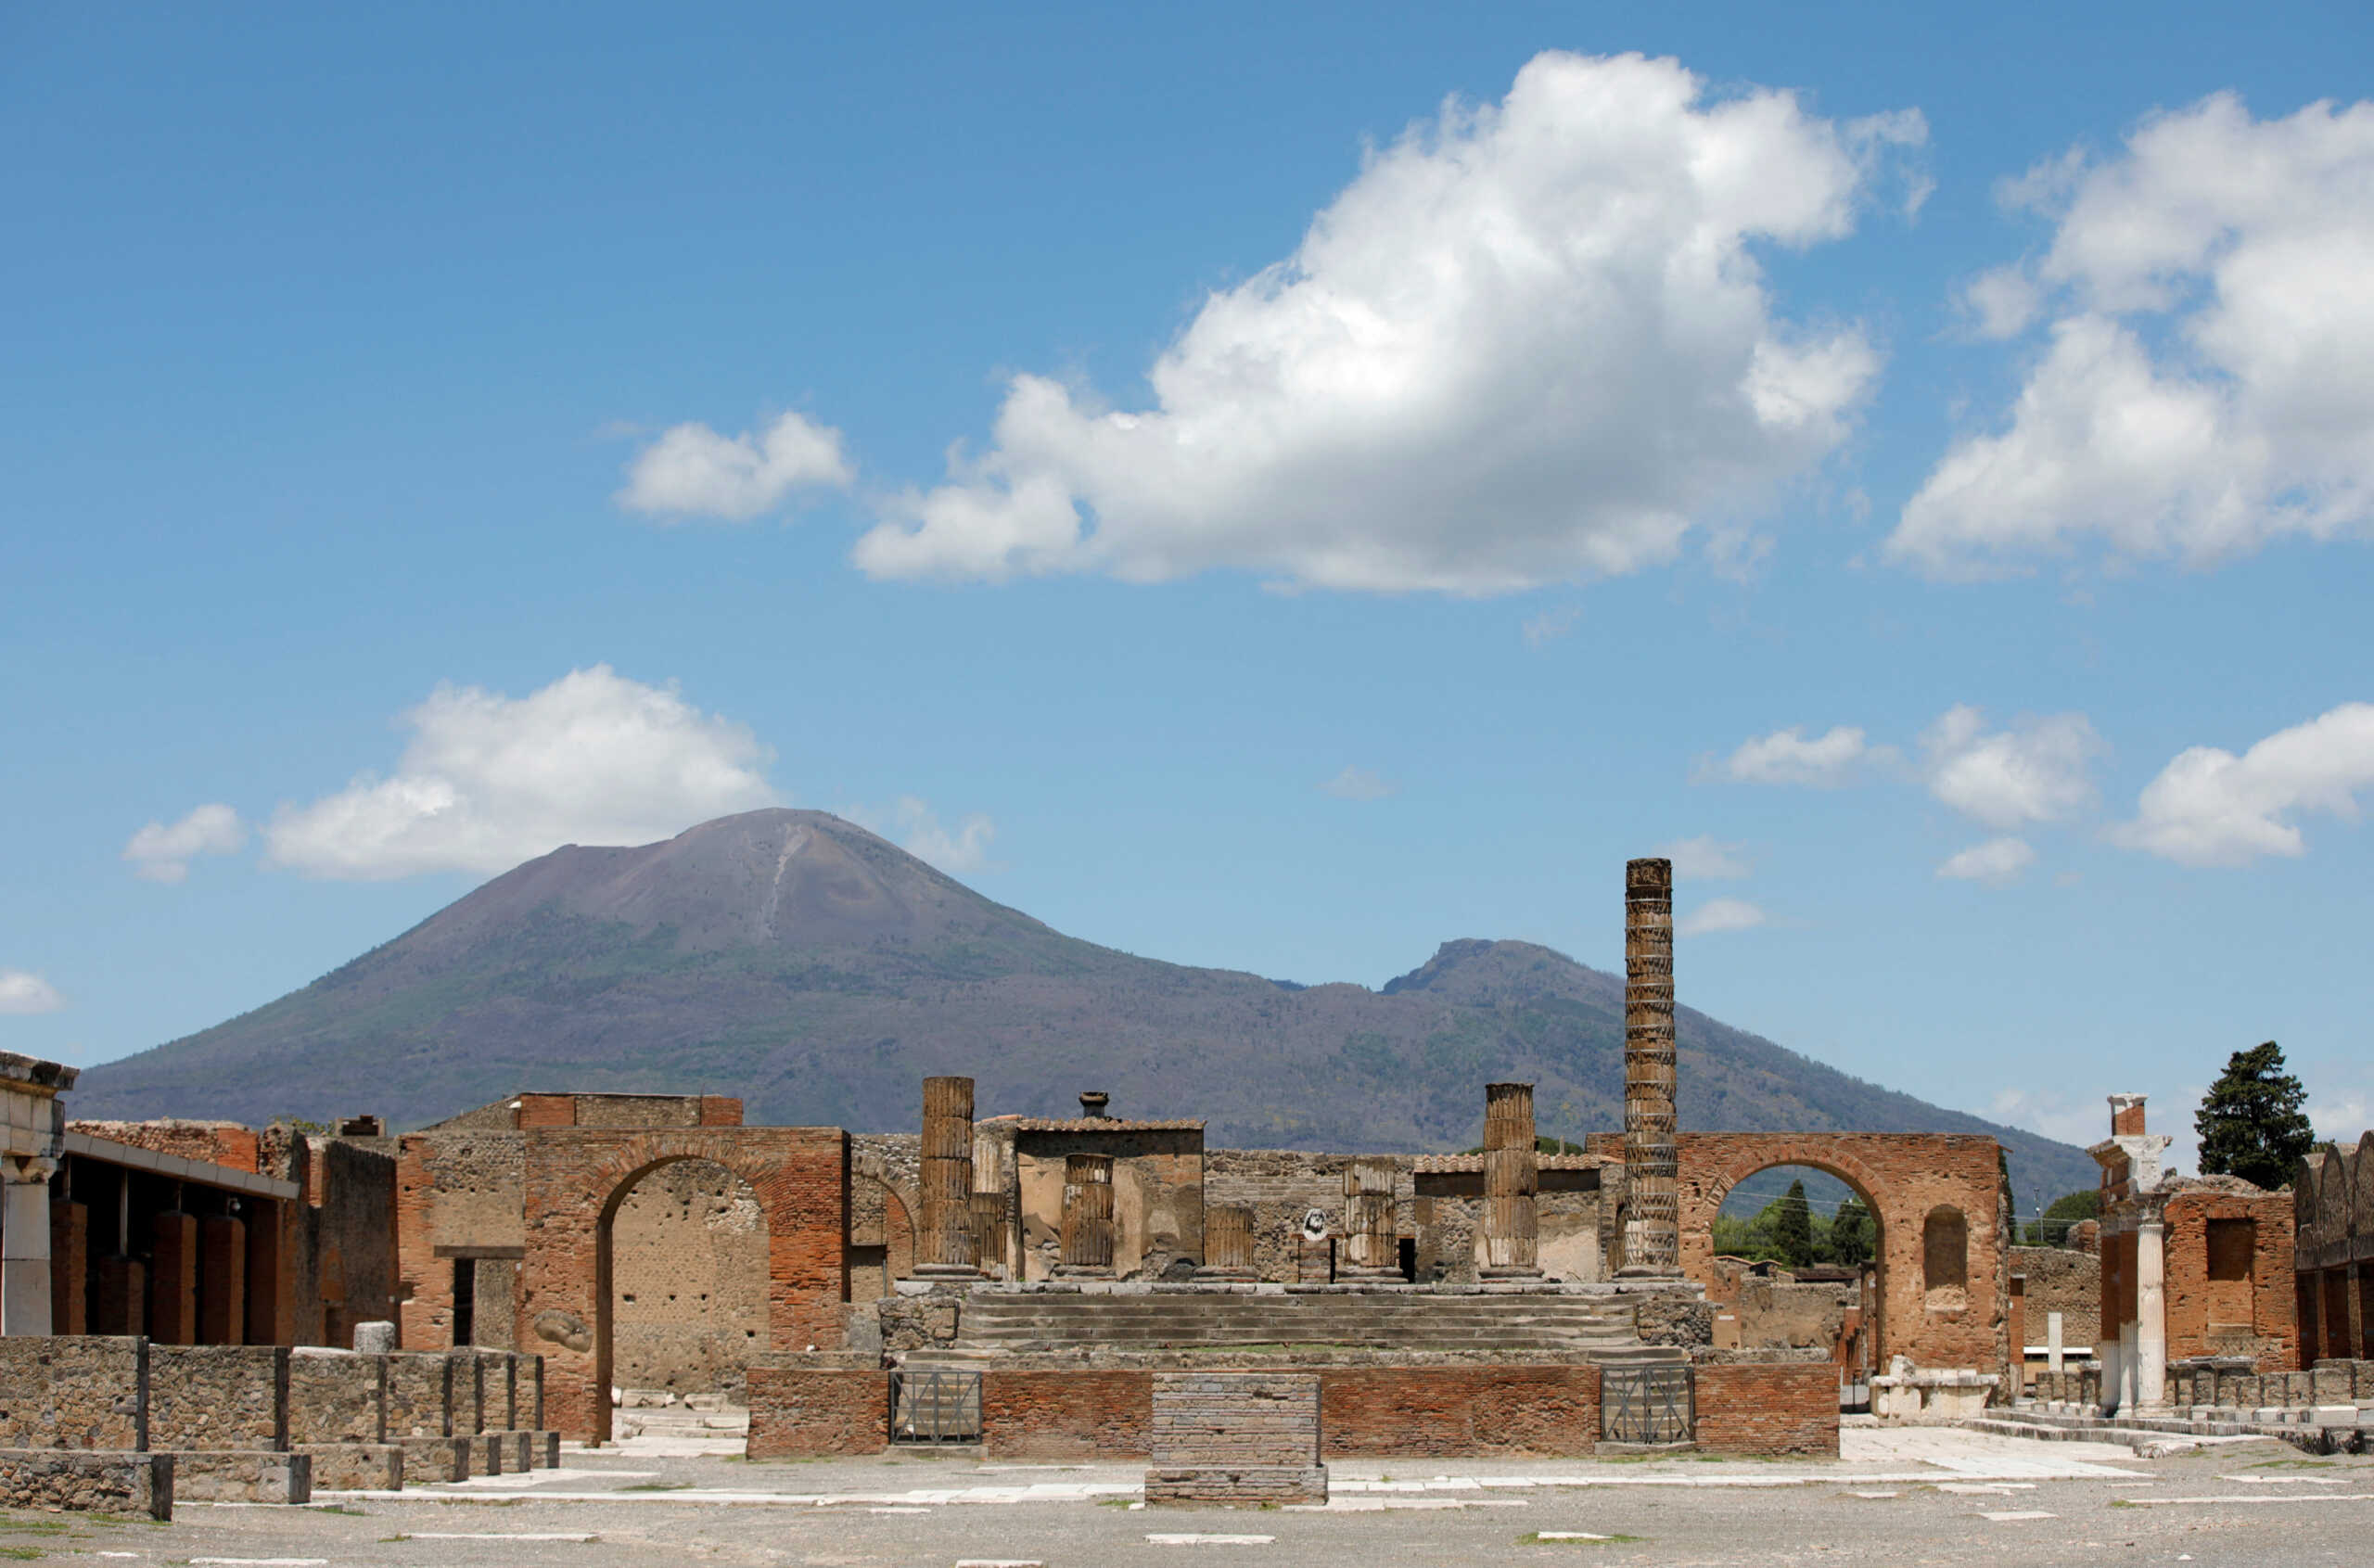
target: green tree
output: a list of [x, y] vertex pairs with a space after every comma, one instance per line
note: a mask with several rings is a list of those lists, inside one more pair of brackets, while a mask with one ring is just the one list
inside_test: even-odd
[[1871, 1212], [1857, 1197], [1849, 1196], [1840, 1204], [1828, 1228], [1824, 1255], [1831, 1262], [1852, 1267], [1869, 1263], [1876, 1252], [1876, 1235]]
[[1793, 1269], [1806, 1267], [1815, 1257], [1811, 1214], [1803, 1181], [1793, 1179], [1784, 1196], [1777, 1203], [1770, 1225], [1771, 1239], [1782, 1263]]
[[2210, 1089], [2195, 1116], [2202, 1172], [2233, 1175], [2270, 1190], [2285, 1185], [2316, 1141], [2304, 1110], [2305, 1091], [2299, 1079], [2284, 1070], [2284, 1055], [2276, 1041], [2233, 1053], [2225, 1072]]
[[2033, 1246], [2068, 1246], [2070, 1233], [2077, 1223], [2099, 1217], [2100, 1193], [2098, 1189], [2087, 1189], [2061, 1195], [2047, 1207], [2039, 1220], [2027, 1227], [2025, 1244]]

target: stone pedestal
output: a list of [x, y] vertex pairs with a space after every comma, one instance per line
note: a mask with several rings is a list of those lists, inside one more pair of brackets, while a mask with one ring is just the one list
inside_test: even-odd
[[1254, 1209], [1244, 1205], [1217, 1205], [1206, 1207], [1204, 1225], [1205, 1257], [1195, 1275], [1200, 1280], [1247, 1281], [1257, 1278], [1254, 1256]]
[[1653, 858], [1630, 860], [1627, 868], [1626, 1107], [1625, 1111], [1626, 1207], [1624, 1278], [1666, 1278], [1679, 1276], [1673, 958], [1670, 860]]
[[0, 1166], [0, 1335], [47, 1335], [53, 1332], [53, 1286], [50, 1250], [51, 1227], [49, 1180], [57, 1166], [54, 1158], [10, 1154]]
[[916, 1231], [916, 1278], [978, 1279], [973, 1212], [973, 1079], [958, 1076], [925, 1078], [919, 1224]]
[[1113, 1158], [1107, 1155], [1074, 1154], [1067, 1156], [1061, 1230], [1061, 1260], [1057, 1271], [1065, 1276], [1110, 1277], [1114, 1267], [1114, 1228]]
[[1482, 1230], [1484, 1248], [1478, 1273], [1485, 1280], [1517, 1281], [1539, 1279], [1537, 1210], [1538, 1165], [1532, 1085], [1528, 1083], [1487, 1083], [1484, 1144], [1485, 1206]]
[[1352, 1161], [1345, 1171], [1346, 1242], [1336, 1270], [1340, 1281], [1400, 1281], [1398, 1219], [1395, 1198], [1396, 1167], [1391, 1161], [1364, 1159]]
[[1320, 1460], [1320, 1379], [1311, 1373], [1155, 1372], [1151, 1402], [1151, 1465], [1144, 1476], [1144, 1499], [1149, 1509], [1169, 1505], [1273, 1506], [1326, 1502], [1328, 1473]]

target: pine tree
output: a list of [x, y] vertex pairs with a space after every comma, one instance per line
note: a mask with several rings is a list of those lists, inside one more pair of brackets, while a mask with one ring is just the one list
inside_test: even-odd
[[1826, 1254], [1830, 1261], [1852, 1267], [1870, 1262], [1875, 1250], [1874, 1228], [1870, 1212], [1857, 1197], [1850, 1196], [1840, 1204], [1828, 1229]]
[[2315, 1145], [2314, 1132], [2303, 1110], [2306, 1092], [2298, 1078], [2285, 1071], [2283, 1052], [2272, 1039], [2253, 1049], [2234, 1052], [2225, 1072], [2204, 1098], [2196, 1117], [2201, 1167], [2204, 1174], [2229, 1174], [2271, 1190], [2290, 1182], [2300, 1162]]
[[1811, 1214], [1802, 1179], [1795, 1179], [1777, 1205], [1772, 1228], [1774, 1246], [1780, 1255], [1780, 1261], [1793, 1269], [1806, 1267], [1814, 1258]]

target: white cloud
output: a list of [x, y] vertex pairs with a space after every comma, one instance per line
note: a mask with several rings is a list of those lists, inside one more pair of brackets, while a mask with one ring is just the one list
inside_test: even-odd
[[[2012, 1086], [1995, 1094], [1989, 1113], [1997, 1121], [2023, 1128], [2058, 1141], [2087, 1148], [2109, 1136], [2110, 1125], [2106, 1096], [2072, 1098], [2061, 1091]], [[2048, 1200], [2059, 1194], [2029, 1194]]]
[[1659, 847], [1653, 853], [1671, 860], [1675, 876], [1679, 879], [1735, 879], [1749, 876], [1752, 869], [1743, 844], [1719, 842], [1708, 835], [1677, 841]]
[[1935, 873], [1939, 878], [1973, 880], [1995, 886], [2006, 885], [2017, 878], [2036, 859], [2033, 848], [2024, 840], [2015, 836], [2000, 836], [1961, 850], [1940, 864]]
[[136, 876], [172, 885], [185, 879], [191, 859], [202, 854], [228, 854], [237, 851], [247, 841], [247, 828], [232, 807], [218, 803], [200, 805], [171, 826], [153, 820], [132, 835], [121, 856], [132, 864]]
[[854, 475], [842, 452], [840, 431], [813, 425], [797, 413], [785, 413], [762, 430], [728, 438], [699, 423], [677, 424], [637, 454], [628, 468], [628, 483], [614, 499], [627, 509], [672, 516], [708, 516], [744, 521], [783, 504], [795, 491], [849, 486]]
[[36, 1014], [59, 1011], [66, 1005], [65, 998], [45, 979], [30, 972], [9, 968], [0, 968], [0, 1014]]
[[967, 814], [951, 830], [942, 824], [936, 812], [921, 798], [910, 796], [901, 797], [886, 816], [861, 808], [847, 812], [851, 820], [900, 843], [906, 851], [951, 874], [983, 870], [988, 864], [988, 852], [996, 830], [990, 818], [981, 813]]
[[2090, 769], [2105, 747], [2085, 715], [2073, 713], [2023, 721], [2009, 729], [1986, 732], [1981, 711], [1961, 704], [1947, 710], [1921, 737], [1930, 790], [1940, 801], [1992, 827], [2004, 831], [2027, 823], [2062, 821], [2085, 809], [2095, 798]]
[[2114, 842], [2189, 865], [2238, 865], [2262, 855], [2299, 856], [2304, 849], [2304, 835], [2289, 819], [2304, 811], [2323, 810], [2354, 822], [2358, 814], [2355, 792], [2374, 784], [2374, 704], [2350, 703], [2261, 740], [2240, 758], [2215, 746], [2193, 746], [2176, 757], [2141, 792], [2137, 818], [2112, 830]]
[[2355, 1144], [2364, 1131], [2374, 1125], [2374, 1102], [2364, 1092], [2341, 1091], [2325, 1097], [2311, 1096], [2304, 1108], [2317, 1136], [2322, 1140]]
[[986, 453], [952, 455], [945, 485], [891, 498], [853, 557], [872, 576], [983, 579], [1095, 570], [1137, 582], [1235, 567], [1300, 586], [1482, 594], [1636, 570], [1672, 558], [1693, 523], [1732, 523], [1839, 447], [1878, 371], [1881, 354], [1855, 325], [1785, 320], [1754, 252], [1763, 245], [1802, 249], [1847, 236], [1883, 168], [1926, 136], [1917, 112], [1842, 124], [1807, 114], [1791, 94], [1761, 89], [1718, 97], [1673, 61], [1543, 53], [1525, 66], [1500, 104], [1454, 104], [1380, 151], [1314, 220], [1291, 257], [1208, 298], [1151, 369], [1152, 407], [1109, 409], [1090, 391], [1031, 374], [1013, 378]]
[[1338, 798], [1365, 801], [1384, 798], [1395, 793], [1395, 786], [1372, 771], [1348, 765], [1340, 772], [1318, 786], [1322, 792]]
[[1579, 607], [1569, 606], [1542, 612], [1525, 620], [1522, 625], [1522, 634], [1528, 647], [1537, 649], [1569, 634], [1579, 622], [1581, 613]]
[[1755, 904], [1736, 899], [1717, 899], [1707, 902], [1676, 924], [1678, 937], [1692, 937], [1749, 929], [1767, 924], [1767, 913]]
[[1719, 763], [1700, 764], [1698, 776], [1756, 784], [1835, 787], [1846, 783], [1866, 765], [1893, 763], [1897, 756], [1893, 747], [1870, 746], [1862, 728], [1840, 725], [1811, 740], [1805, 737], [1801, 727], [1794, 726], [1747, 741]]
[[1888, 550], [1934, 576], [1971, 575], [2092, 543], [2111, 556], [2213, 563], [2291, 534], [2323, 539], [2365, 532], [2374, 518], [2374, 103], [2312, 105], [2281, 121], [2255, 121], [2232, 94], [2145, 122], [2117, 158], [2095, 166], [2074, 154], [2037, 166], [2006, 198], [2058, 216], [2054, 243], [2040, 261], [1984, 274], [1963, 296], [1983, 331], [2010, 336], [2049, 314], [2049, 336], [2002, 429], [1958, 441], [1904, 511]]
[[496, 873], [568, 842], [614, 845], [653, 842], [708, 818], [779, 803], [761, 772], [771, 756], [743, 726], [696, 710], [670, 687], [645, 685], [601, 666], [577, 670], [520, 699], [471, 687], [441, 686], [403, 718], [413, 733], [391, 777], [360, 776], [348, 788], [305, 806], [282, 805], [265, 831], [270, 861], [320, 877], [378, 880], [437, 871]]

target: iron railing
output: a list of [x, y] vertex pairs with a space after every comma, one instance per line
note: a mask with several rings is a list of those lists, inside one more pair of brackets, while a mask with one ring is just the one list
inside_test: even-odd
[[1640, 1445], [1678, 1444], [1694, 1441], [1694, 1382], [1691, 1369], [1684, 1364], [1602, 1368], [1602, 1437], [1607, 1442]]
[[974, 1370], [926, 1368], [892, 1370], [889, 1379], [890, 1427], [892, 1442], [901, 1444], [976, 1443], [981, 1436], [981, 1373]]

